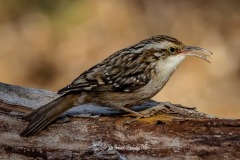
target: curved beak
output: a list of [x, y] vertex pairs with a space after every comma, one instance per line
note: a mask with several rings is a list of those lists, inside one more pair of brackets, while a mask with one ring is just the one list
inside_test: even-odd
[[210, 63], [209, 57], [210, 59], [210, 57], [213, 53], [210, 51], [206, 49], [192, 46], [187, 46], [180, 52], [178, 53], [181, 54], [182, 54], [186, 56], [195, 56], [204, 60]]

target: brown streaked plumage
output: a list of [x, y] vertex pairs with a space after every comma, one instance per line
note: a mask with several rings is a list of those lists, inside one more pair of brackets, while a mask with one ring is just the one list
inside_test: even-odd
[[191, 55], [199, 57], [207, 61], [207, 53], [211, 53], [211, 52], [201, 48], [196, 47], [186, 46], [181, 42], [174, 38], [162, 35], [158, 35], [142, 41], [134, 45], [116, 52], [95, 66], [84, 72], [69, 85], [57, 92], [62, 95], [55, 100], [45, 105], [34, 111], [26, 117], [30, 122], [28, 126], [21, 134], [23, 136], [31, 136], [37, 133], [56, 119], [67, 110], [73, 107], [76, 101], [80, 104], [91, 103], [103, 106], [124, 110], [136, 116], [145, 116], [128, 109], [131, 107], [142, 103], [151, 98], [161, 90], [180, 63], [184, 60], [185, 56]]

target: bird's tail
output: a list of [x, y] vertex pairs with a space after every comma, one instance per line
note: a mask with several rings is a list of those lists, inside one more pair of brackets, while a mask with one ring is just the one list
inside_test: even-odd
[[27, 127], [20, 135], [25, 137], [32, 136], [43, 129], [44, 128], [59, 117], [60, 115], [72, 107], [78, 96], [75, 94], [69, 94], [67, 95], [63, 95], [60, 97], [37, 109], [25, 117], [26, 119], [30, 121], [29, 125]]

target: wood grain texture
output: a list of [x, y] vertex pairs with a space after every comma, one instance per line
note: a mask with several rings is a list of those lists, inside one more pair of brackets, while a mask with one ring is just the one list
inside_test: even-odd
[[38, 103], [42, 104], [46, 103], [56, 96], [56, 93], [52, 92], [9, 85], [0, 83], [0, 159], [98, 159], [157, 159], [161, 158], [166, 159], [240, 159], [240, 119], [224, 119], [218, 118], [199, 112], [194, 109], [168, 103], [159, 103], [151, 101], [134, 109], [146, 109], [141, 112], [153, 112], [155, 116], [138, 120], [123, 114], [107, 108], [97, 106], [87, 105], [72, 109], [66, 113], [53, 124], [35, 136], [28, 138], [23, 138], [18, 135], [28, 124], [20, 118], [34, 108], [40, 107]]

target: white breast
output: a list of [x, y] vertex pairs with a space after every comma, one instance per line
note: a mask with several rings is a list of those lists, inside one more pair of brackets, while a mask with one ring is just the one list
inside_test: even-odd
[[139, 95], [137, 96], [144, 98], [150, 98], [154, 96], [156, 94], [162, 89], [169, 79], [171, 75], [176, 69], [179, 64], [183, 61], [185, 57], [183, 56], [176, 56], [172, 57], [168, 57], [167, 59], [158, 61], [157, 64], [156, 68], [156, 72], [150, 81], [147, 85], [140, 89], [139, 89], [138, 93]]
[[185, 58], [185, 56], [179, 55], [175, 56], [172, 56], [167, 58], [163, 60], [158, 61], [156, 68], [157, 74], [157, 76], [161, 77], [161, 81], [165, 81], [169, 79], [171, 75], [176, 69], [179, 65]]

